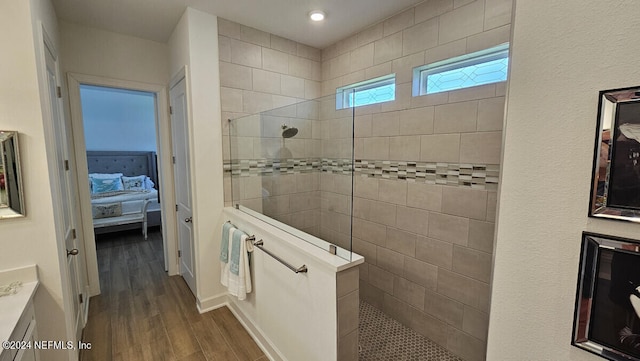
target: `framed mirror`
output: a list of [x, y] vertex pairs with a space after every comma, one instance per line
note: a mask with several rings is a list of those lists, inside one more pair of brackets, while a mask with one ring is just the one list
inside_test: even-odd
[[25, 216], [24, 200], [20, 166], [18, 138], [18, 133], [14, 131], [0, 131], [0, 219], [12, 218]]
[[640, 87], [627, 88], [602, 91], [599, 94], [598, 121], [594, 154], [592, 184], [589, 216], [636, 222], [640, 222]]
[[579, 271], [575, 305], [572, 344], [587, 351], [609, 360], [620, 361], [640, 361], [640, 242], [636, 240], [592, 233], [583, 232]]

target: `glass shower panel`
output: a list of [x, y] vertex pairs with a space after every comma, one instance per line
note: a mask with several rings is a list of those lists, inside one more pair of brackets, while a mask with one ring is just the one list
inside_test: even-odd
[[351, 229], [353, 194], [353, 108], [336, 110], [336, 96], [329, 97], [306, 101], [248, 116], [231, 120], [229, 125], [230, 163], [225, 167], [231, 172], [232, 198], [233, 206], [282, 229], [329, 252], [333, 245], [337, 246], [336, 255], [351, 260]]

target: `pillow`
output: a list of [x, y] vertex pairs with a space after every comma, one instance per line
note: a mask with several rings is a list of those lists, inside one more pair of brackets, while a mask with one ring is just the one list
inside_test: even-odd
[[154, 183], [151, 179], [147, 176], [145, 180], [145, 189], [150, 190], [154, 189], [155, 184]]
[[146, 190], [145, 183], [145, 179], [148, 177], [145, 175], [139, 175], [141, 176], [136, 176], [132, 177], [124, 176], [122, 177], [122, 181], [124, 189], [125, 190], [137, 191], [141, 191]]
[[92, 194], [108, 192], [120, 191], [124, 189], [121, 177], [117, 176], [118, 177], [114, 176], [110, 178], [91, 178], [91, 186]]
[[107, 179], [115, 177], [122, 177], [123, 175], [123, 173], [112, 173], [108, 174], [98, 173], [91, 173], [87, 175], [89, 175], [89, 178], [102, 179]]
[[93, 218], [95, 219], [111, 217], [114, 217], [122, 215], [122, 205], [118, 202], [119, 203], [101, 204], [97, 205], [93, 205], [92, 208]]

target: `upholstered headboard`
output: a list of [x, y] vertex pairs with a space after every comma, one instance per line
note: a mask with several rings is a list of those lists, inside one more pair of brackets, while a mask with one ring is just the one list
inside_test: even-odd
[[87, 161], [89, 173], [122, 173], [127, 176], [147, 175], [156, 184], [154, 188], [158, 189], [159, 184], [158, 179], [156, 156], [156, 152], [134, 151], [87, 151]]

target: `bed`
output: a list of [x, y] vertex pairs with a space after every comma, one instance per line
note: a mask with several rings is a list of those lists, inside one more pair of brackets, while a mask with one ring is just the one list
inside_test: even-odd
[[[143, 235], [147, 239], [147, 227], [161, 225], [160, 204], [158, 189], [157, 161], [155, 152], [131, 151], [87, 151], [87, 159], [89, 175], [89, 182], [92, 188], [92, 197], [91, 202], [94, 227], [96, 234], [136, 228], [141, 226]], [[119, 173], [122, 183], [133, 187], [125, 189], [121, 188], [116, 190], [102, 189], [101, 179], [117, 179]], [[141, 185], [136, 176], [145, 176], [152, 182], [145, 182]], [[142, 185], [143, 189], [137, 187]]]

